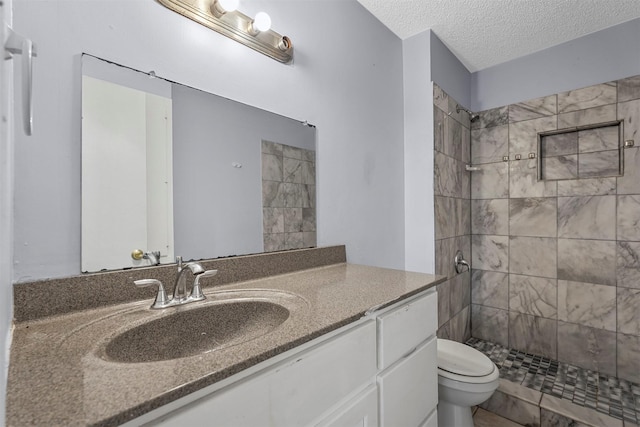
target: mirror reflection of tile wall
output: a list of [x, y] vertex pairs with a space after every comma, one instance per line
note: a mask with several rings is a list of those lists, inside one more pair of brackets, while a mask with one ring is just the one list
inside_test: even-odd
[[315, 151], [303, 149], [268, 141], [262, 141], [262, 180], [264, 252], [268, 252], [289, 249], [296, 249], [316, 246], [315, 164]]
[[[481, 112], [480, 119], [471, 126], [471, 162], [481, 170], [471, 173], [472, 250], [472, 336], [524, 351], [541, 355], [636, 382], [640, 382], [640, 261], [640, 75], [616, 81], [565, 92]], [[597, 153], [594, 162], [571, 179], [571, 171], [556, 169], [558, 181], [537, 180], [537, 159], [528, 159], [528, 153], [535, 151], [538, 132], [553, 134], [555, 130], [619, 121], [623, 122], [623, 140], [635, 140], [635, 147], [624, 149], [623, 176], [591, 177], [591, 171], [606, 172], [611, 169], [606, 161], [619, 142], [614, 129], [584, 133], [583, 154]], [[575, 137], [567, 145], [574, 148]], [[519, 153], [522, 160], [514, 160]]]

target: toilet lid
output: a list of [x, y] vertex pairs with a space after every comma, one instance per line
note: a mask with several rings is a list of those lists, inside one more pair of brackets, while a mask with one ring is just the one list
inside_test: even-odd
[[441, 339], [437, 339], [438, 368], [459, 375], [474, 377], [486, 376], [492, 373], [495, 365], [489, 358], [479, 351], [464, 344], [449, 340]]

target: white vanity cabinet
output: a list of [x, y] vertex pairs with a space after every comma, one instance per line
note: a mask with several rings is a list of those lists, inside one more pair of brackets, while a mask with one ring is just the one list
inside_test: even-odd
[[368, 315], [353, 324], [304, 345], [275, 358], [275, 362], [237, 380], [232, 377], [224, 381], [225, 386], [207, 393], [198, 393], [202, 397], [168, 413], [153, 416], [151, 413], [129, 423], [137, 425], [150, 421], [148, 425], [187, 426], [280, 426], [366, 427], [385, 426], [389, 427], [432, 426], [437, 402], [437, 368], [435, 335], [437, 324], [437, 298], [434, 290], [429, 290], [417, 296], [378, 312]]

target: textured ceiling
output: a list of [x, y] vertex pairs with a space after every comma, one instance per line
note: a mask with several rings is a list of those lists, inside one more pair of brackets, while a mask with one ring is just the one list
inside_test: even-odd
[[476, 71], [556, 45], [608, 27], [640, 17], [640, 0], [357, 0], [400, 38], [404, 39], [429, 29], [433, 31], [471, 72]]

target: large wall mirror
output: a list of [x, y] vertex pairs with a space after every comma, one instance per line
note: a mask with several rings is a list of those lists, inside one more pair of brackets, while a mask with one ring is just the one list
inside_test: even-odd
[[91, 272], [149, 265], [155, 262], [153, 255], [135, 260], [131, 253], [137, 250], [147, 253], [160, 252], [159, 263], [173, 263], [175, 254], [187, 259], [202, 259], [316, 246], [315, 163], [315, 127], [155, 76], [85, 54], [82, 60], [82, 272]]

